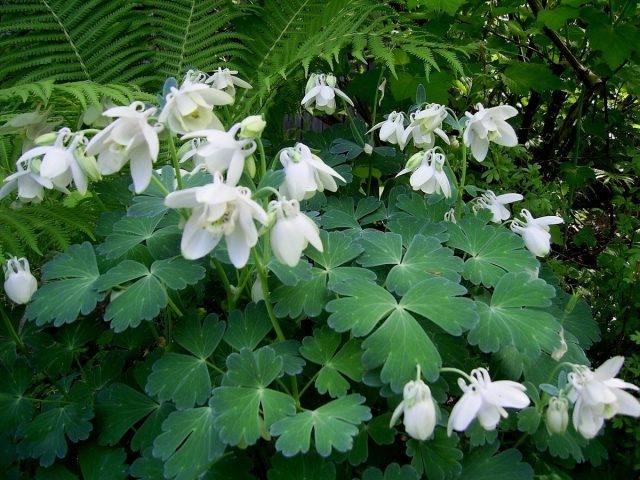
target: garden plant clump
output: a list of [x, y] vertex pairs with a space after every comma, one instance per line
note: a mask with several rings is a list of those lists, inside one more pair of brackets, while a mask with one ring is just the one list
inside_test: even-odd
[[[640, 357], [627, 347], [640, 344], [637, 315], [638, 220], [634, 215], [637, 138], [604, 128], [604, 140], [587, 121], [619, 122], [637, 102], [629, 68], [636, 68], [632, 46], [619, 59], [604, 52], [598, 28], [624, 40], [635, 38], [630, 2], [567, 2], [543, 8], [535, 1], [501, 7], [484, 2], [458, 1], [436, 7], [412, 2], [317, 2], [312, 12], [306, 2], [227, 3], [222, 0], [202, 3], [106, 2], [75, 14], [60, 2], [29, 8], [26, 1], [11, 6], [0, 49], [34, 38], [27, 60], [37, 57], [38, 33], [31, 21], [53, 18], [51, 38], [73, 54], [29, 74], [23, 61], [1, 72], [8, 86], [0, 90], [0, 213], [4, 295], [0, 297], [0, 403], [6, 414], [0, 422], [1, 465], [9, 478], [165, 479], [264, 478], [380, 479], [573, 478], [630, 476], [640, 465], [632, 456], [638, 431]], [[604, 192], [612, 197], [607, 239], [598, 223], [604, 211], [587, 200]], [[580, 56], [570, 32], [586, 30], [589, 56]], [[620, 160], [604, 169], [593, 152], [616, 150]], [[100, 46], [113, 56], [112, 67], [90, 60]], [[81, 27], [100, 17], [102, 34]], [[567, 156], [544, 167], [548, 154]], [[596, 15], [603, 8], [610, 16], [609, 24]], [[479, 31], [496, 36], [481, 41]]]

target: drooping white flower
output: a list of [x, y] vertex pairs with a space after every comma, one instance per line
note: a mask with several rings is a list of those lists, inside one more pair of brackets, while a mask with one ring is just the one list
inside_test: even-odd
[[235, 76], [239, 72], [228, 68], [217, 68], [219, 69], [206, 79], [205, 83], [210, 84], [214, 88], [222, 91], [235, 98], [235, 86], [247, 89], [252, 89], [251, 85], [245, 81]]
[[171, 131], [177, 134], [184, 134], [199, 130], [211, 129], [224, 130], [222, 124], [213, 111], [214, 106], [227, 105], [233, 103], [233, 97], [220, 89], [210, 87], [210, 86], [193, 79], [193, 72], [190, 71], [181, 85], [179, 89], [172, 87], [170, 92], [166, 96], [166, 102], [158, 118], [159, 122], [166, 123]]
[[216, 130], [205, 130], [192, 132], [181, 138], [188, 139], [196, 137], [202, 138], [206, 138], [206, 141], [201, 141], [194, 151], [198, 163], [204, 163], [209, 171], [212, 175], [218, 172], [222, 173], [226, 172], [228, 185], [235, 186], [241, 178], [245, 163], [245, 159], [253, 153], [256, 149], [256, 142], [251, 138], [237, 140], [236, 135], [241, 128], [241, 123], [236, 123], [227, 132]]
[[636, 417], [640, 417], [640, 401], [624, 390], [628, 389], [638, 391], [639, 387], [615, 377], [620, 370], [624, 362], [624, 357], [617, 356], [609, 359], [594, 371], [585, 366], [574, 366], [573, 372], [568, 374], [568, 380], [571, 387], [568, 397], [574, 403], [573, 418], [572, 417], [574, 427], [584, 438], [589, 439], [595, 437], [602, 427], [605, 419], [609, 419], [618, 414]]
[[31, 274], [28, 261], [24, 258], [11, 257], [6, 263], [4, 270], [5, 277], [4, 288], [6, 294], [15, 304], [24, 304], [30, 301], [31, 298], [37, 289], [37, 282], [34, 276]]
[[[4, 179], [4, 184], [0, 191], [0, 199], [4, 198], [13, 191], [17, 189], [17, 196], [20, 201], [26, 203], [30, 202], [37, 203], [41, 202], [44, 197], [44, 188], [50, 189], [54, 188], [51, 180], [43, 177], [32, 167], [32, 162], [26, 158], [20, 157], [16, 164], [17, 171]], [[39, 159], [35, 163], [39, 163]]]
[[483, 195], [476, 200], [476, 204], [478, 208], [482, 208], [489, 209], [492, 213], [492, 217], [491, 221], [495, 223], [499, 223], [510, 218], [510, 211], [504, 206], [512, 202], [520, 201], [524, 198], [521, 194], [513, 193], [507, 193], [496, 196], [491, 190], [487, 190]]
[[315, 223], [307, 216], [301, 212], [298, 200], [286, 200], [270, 202], [270, 209], [276, 213], [276, 221], [271, 230], [270, 235], [271, 247], [274, 254], [280, 262], [291, 267], [296, 266], [304, 249], [311, 243], [318, 251], [323, 252], [323, 246], [319, 234], [319, 230]]
[[258, 234], [254, 219], [263, 224], [268, 224], [268, 216], [259, 204], [251, 199], [251, 191], [244, 187], [233, 187], [225, 184], [220, 174], [215, 174], [213, 183], [203, 186], [172, 192], [165, 198], [165, 204], [171, 208], [189, 208], [193, 210], [185, 225], [181, 241], [182, 255], [188, 259], [198, 259], [208, 254], [220, 241], [224, 235], [230, 260], [237, 269], [246, 265], [251, 249], [257, 243]]
[[449, 418], [447, 430], [449, 437], [453, 431], [464, 431], [476, 417], [484, 429], [490, 431], [495, 429], [501, 418], [506, 418], [508, 414], [505, 408], [512, 408], [521, 409], [527, 407], [531, 401], [525, 393], [526, 389], [522, 384], [509, 380], [492, 381], [487, 370], [483, 368], [473, 369], [470, 375], [471, 380], [468, 386], [462, 378], [458, 378], [458, 384], [464, 393], [453, 408]]
[[380, 140], [392, 144], [398, 144], [400, 149], [403, 150], [406, 144], [403, 134], [405, 130], [404, 125], [405, 117], [403, 112], [392, 111], [388, 116], [386, 120], [373, 126], [367, 133], [380, 128], [379, 135]]
[[551, 236], [549, 232], [549, 226], [553, 224], [559, 224], [564, 222], [563, 218], [556, 216], [546, 216], [538, 218], [534, 218], [528, 210], [523, 209], [520, 214], [525, 219], [524, 223], [521, 219], [514, 219], [510, 226], [511, 230], [521, 235], [527, 248], [536, 256], [543, 257], [549, 253], [551, 246]]
[[86, 154], [97, 157], [98, 169], [103, 176], [117, 172], [128, 162], [130, 163], [131, 174], [136, 194], [144, 191], [150, 182], [152, 171], [152, 165], [157, 159], [159, 151], [158, 131], [162, 126], [150, 126], [147, 119], [155, 113], [155, 108], [146, 109], [142, 102], [137, 101], [126, 107], [115, 107], [104, 112], [104, 116], [118, 118], [93, 137], [86, 148]]
[[423, 152], [419, 152], [413, 155], [408, 161], [405, 168], [396, 175], [397, 176], [412, 172], [410, 179], [410, 184], [414, 190], [420, 190], [428, 194], [441, 193], [448, 198], [451, 196], [451, 188], [449, 180], [444, 170], [444, 166], [446, 158], [444, 154], [436, 152], [435, 148]]
[[346, 180], [332, 168], [325, 164], [318, 156], [314, 155], [306, 145], [298, 143], [294, 147], [290, 147], [283, 150], [280, 154], [280, 161], [284, 168], [285, 174], [285, 179], [280, 188], [280, 193], [284, 196], [291, 199], [300, 200], [311, 198], [317, 191], [321, 192], [327, 190], [334, 192], [338, 189], [334, 177], [346, 182]]
[[336, 94], [342, 98], [347, 104], [354, 106], [353, 102], [346, 94], [336, 87], [337, 80], [335, 76], [331, 74], [316, 74], [311, 74], [306, 86], [305, 95], [301, 102], [305, 109], [312, 113], [314, 108], [330, 115], [334, 113], [336, 109], [336, 103], [335, 98]]
[[569, 422], [568, 405], [568, 400], [564, 397], [550, 397], [545, 417], [545, 421], [547, 429], [550, 434], [563, 434], [566, 430]]
[[396, 408], [393, 413], [390, 423], [390, 428], [394, 425], [401, 415], [404, 414], [403, 422], [408, 435], [415, 439], [424, 441], [432, 435], [435, 428], [437, 418], [436, 411], [436, 406], [431, 394], [430, 388], [420, 379], [414, 381], [410, 381], [403, 387], [403, 400]]
[[435, 144], [435, 135], [438, 135], [445, 143], [450, 144], [449, 139], [445, 132], [441, 129], [443, 120], [447, 117], [445, 106], [437, 104], [427, 104], [424, 109], [418, 110], [410, 115], [410, 123], [402, 135], [402, 143], [407, 144], [410, 139], [413, 139], [414, 144], [417, 148], [428, 149], [433, 148]]
[[467, 112], [465, 114], [469, 119], [464, 130], [463, 139], [466, 146], [471, 147], [471, 151], [475, 159], [480, 162], [484, 161], [488, 152], [489, 142], [493, 142], [499, 145], [507, 146], [511, 147], [517, 145], [518, 141], [514, 128], [504, 120], [506, 120], [518, 114], [518, 112], [514, 107], [507, 105], [503, 105], [485, 109], [479, 102], [476, 106], [478, 111], [474, 114]]

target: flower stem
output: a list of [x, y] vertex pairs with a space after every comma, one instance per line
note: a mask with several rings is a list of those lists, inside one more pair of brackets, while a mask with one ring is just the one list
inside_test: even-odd
[[151, 179], [156, 186], [160, 189], [165, 196], [169, 194], [170, 193], [169, 191], [156, 176], [152, 173], [151, 178]]
[[259, 139], [259, 137], [255, 139], [257, 144], [260, 155], [260, 180], [261, 180], [265, 177], [267, 168], [266, 161], [266, 157], [264, 147], [260, 137]]
[[458, 204], [457, 213], [459, 219], [462, 213], [463, 199], [464, 190], [466, 177], [467, 163], [467, 148], [463, 141], [461, 144], [462, 158], [462, 170], [460, 180], [458, 187]]
[[256, 249], [254, 248], [251, 253], [255, 263], [257, 272], [262, 286], [264, 302], [272, 325], [277, 336], [278, 342], [284, 342], [286, 338], [282, 330], [278, 320], [274, 313], [270, 298], [268, 282], [268, 277], [262, 260]]
[[235, 309], [235, 297], [232, 290], [231, 285], [222, 265], [218, 260], [212, 257], [211, 262], [214, 266], [223, 284], [227, 297], [228, 307], [227, 305], [227, 310], [230, 314], [230, 312]]
[[173, 167], [175, 171], [175, 174], [177, 182], [177, 186], [179, 190], [183, 190], [183, 184], [178, 160], [173, 135], [169, 134], [168, 137], [168, 142], [169, 150]]
[[456, 368], [450, 367], [443, 367], [438, 370], [442, 373], [456, 373], [464, 377], [469, 381], [472, 382], [473, 380], [470, 376], [470, 375], [463, 371]]

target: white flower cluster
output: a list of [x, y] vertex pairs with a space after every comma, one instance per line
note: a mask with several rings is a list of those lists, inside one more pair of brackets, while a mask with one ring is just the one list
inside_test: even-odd
[[[179, 88], [171, 87], [165, 98], [165, 105], [156, 117], [157, 108], [147, 106], [138, 100], [129, 105], [110, 108], [103, 112], [101, 116], [114, 120], [100, 131], [86, 130], [73, 133], [70, 129], [64, 128], [55, 133], [41, 136], [37, 141], [39, 145], [23, 153], [16, 162], [16, 173], [4, 178], [4, 184], [0, 191], [0, 200], [16, 189], [18, 201], [25, 203], [42, 201], [45, 189], [55, 189], [67, 193], [72, 182], [81, 195], [87, 192], [89, 180], [98, 181], [102, 175], [117, 174], [128, 162], [135, 192], [140, 193], [148, 187], [159, 152], [159, 134], [165, 126], [174, 134], [192, 134], [189, 138], [211, 136], [210, 131], [224, 130], [222, 124], [214, 112], [215, 107], [234, 103], [235, 87], [252, 88], [249, 84], [234, 76], [237, 72], [219, 68], [210, 78], [199, 72], [189, 71]], [[222, 148], [235, 148], [236, 157], [227, 161], [233, 175], [238, 175], [239, 156], [247, 154], [246, 142], [239, 147], [230, 140]], [[219, 163], [219, 155], [203, 146], [203, 162]], [[243, 125], [242, 135], [259, 129], [255, 121], [250, 125]]]
[[[506, 418], [508, 414], [505, 408], [523, 409], [531, 403], [526, 393], [526, 388], [520, 383], [504, 380], [492, 381], [487, 370], [483, 368], [473, 370], [467, 377], [469, 384], [459, 377], [458, 382], [463, 394], [453, 408], [449, 417], [447, 428], [447, 432], [449, 436], [455, 431], [465, 431], [476, 417], [483, 429], [491, 431], [496, 428], [501, 418]], [[437, 423], [437, 407], [428, 386], [419, 378], [415, 381], [411, 381], [406, 384], [403, 391], [403, 400], [394, 411], [389, 426], [393, 426], [403, 412], [406, 433], [418, 440], [425, 440], [431, 437]]]
[[336, 86], [337, 80], [335, 76], [331, 74], [321, 74], [311, 73], [305, 89], [305, 95], [301, 102], [306, 110], [312, 113], [314, 108], [329, 115], [333, 114], [336, 109], [336, 95], [342, 98], [348, 105], [355, 106], [350, 98]]

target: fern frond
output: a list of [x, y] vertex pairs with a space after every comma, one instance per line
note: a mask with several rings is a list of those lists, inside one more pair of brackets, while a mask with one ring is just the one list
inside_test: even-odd
[[119, 82], [132, 82], [142, 65], [149, 71], [152, 67], [150, 52], [145, 50], [145, 41], [150, 31], [146, 24], [147, 18], [133, 3], [126, 0], [12, 0], [11, 5], [3, 5], [0, 20], [0, 52], [4, 61], [0, 64], [0, 82], [4, 85], [14, 85], [37, 82], [43, 80], [62, 82], [93, 81], [98, 83]]
[[86, 202], [75, 208], [67, 208], [58, 204], [51, 203], [26, 206], [15, 210], [9, 208], [5, 206], [0, 206], [0, 250], [19, 256], [26, 255], [32, 257], [34, 253], [41, 256], [46, 251], [55, 250], [62, 251], [68, 247], [72, 241], [87, 238], [95, 239], [94, 234], [95, 223], [98, 215], [97, 211], [90, 207], [90, 202]]
[[276, 83], [302, 65], [306, 70], [314, 58], [323, 58], [330, 62], [346, 45], [351, 43], [353, 36], [358, 33], [374, 31], [379, 20], [384, 17], [380, 12], [387, 12], [388, 8], [379, 3], [360, 0], [345, 2], [341, 0], [273, 0], [266, 3], [260, 14], [243, 23], [243, 32], [252, 35], [251, 54], [242, 66], [249, 75], [250, 82], [254, 85], [254, 90], [243, 92], [243, 97], [237, 103], [247, 102], [246, 109], [256, 111], [257, 107], [254, 103], [259, 103]]
[[148, 41], [156, 56], [156, 61], [162, 76], [181, 78], [191, 67], [206, 72], [225, 64], [229, 67], [235, 67], [234, 58], [241, 55], [247, 50], [245, 43], [250, 42], [249, 37], [233, 31], [233, 22], [247, 14], [230, 0], [143, 0], [143, 6], [149, 20], [149, 25], [153, 32]]

